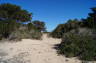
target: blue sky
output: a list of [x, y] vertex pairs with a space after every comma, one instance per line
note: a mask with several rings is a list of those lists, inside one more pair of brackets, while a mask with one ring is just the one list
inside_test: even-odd
[[73, 19], [77, 18], [78, 19], [85, 18], [87, 17], [89, 12], [91, 12], [90, 8], [92, 7], [96, 7], [96, 0], [0, 0], [0, 3], [12, 3], [20, 6], [24, 9], [28, 10], [29, 12], [33, 13], [33, 19], [31, 20], [40, 20], [45, 22], [46, 24], [47, 29], [48, 31], [52, 31], [57, 25], [61, 23], [65, 23], [68, 19]]

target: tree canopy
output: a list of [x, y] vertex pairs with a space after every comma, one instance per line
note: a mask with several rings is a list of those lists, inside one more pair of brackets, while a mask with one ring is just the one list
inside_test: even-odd
[[9, 20], [7, 19], [11, 20], [10, 19], [22, 22], [30, 21], [32, 16], [32, 13], [27, 12], [29, 11], [24, 10], [19, 6], [12, 4], [8, 3], [4, 3], [6, 4], [0, 4], [0, 19], [5, 20]]
[[33, 24], [34, 25], [35, 25], [38, 30], [41, 31], [46, 31], [45, 23], [41, 21], [37, 20], [36, 20], [32, 22]]

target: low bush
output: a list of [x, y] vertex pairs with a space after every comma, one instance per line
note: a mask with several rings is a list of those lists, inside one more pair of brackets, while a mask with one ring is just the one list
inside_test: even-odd
[[90, 35], [85, 34], [87, 35], [80, 34], [79, 36], [79, 34], [69, 33], [68, 34], [64, 34], [64, 38], [63, 36], [61, 44], [58, 46], [58, 53], [64, 55], [68, 57], [78, 57], [82, 60], [92, 61], [96, 59], [96, 39], [92, 39], [94, 38]]
[[14, 32], [10, 34], [9, 39], [10, 40], [14, 40], [18, 41], [22, 39], [41, 39], [42, 37], [42, 33], [38, 31], [33, 29], [33, 30], [30, 31], [30, 32], [27, 30], [19, 30]]

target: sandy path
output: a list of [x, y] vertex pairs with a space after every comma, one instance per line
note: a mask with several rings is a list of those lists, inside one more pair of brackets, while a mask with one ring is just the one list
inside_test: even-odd
[[58, 55], [55, 49], [53, 48], [55, 44], [57, 44], [61, 42], [61, 40], [59, 39], [48, 38], [46, 34], [43, 35], [43, 40], [37, 40], [23, 39], [22, 41], [18, 42], [12, 42], [14, 43], [10, 42], [12, 43], [8, 42], [0, 43], [0, 63], [80, 63], [77, 59], [73, 58], [69, 58], [71, 59], [62, 56], [58, 56]]

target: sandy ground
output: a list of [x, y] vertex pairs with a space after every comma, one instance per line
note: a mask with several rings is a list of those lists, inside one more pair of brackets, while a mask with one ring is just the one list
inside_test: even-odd
[[75, 58], [67, 58], [63, 56], [58, 55], [56, 51], [56, 49], [54, 49], [54, 45], [58, 44], [62, 41], [59, 39], [48, 38], [46, 34], [43, 35], [43, 40], [38, 40], [24, 39], [22, 41], [16, 42], [6, 42], [0, 43], [0, 63], [81, 63], [80, 61]]

